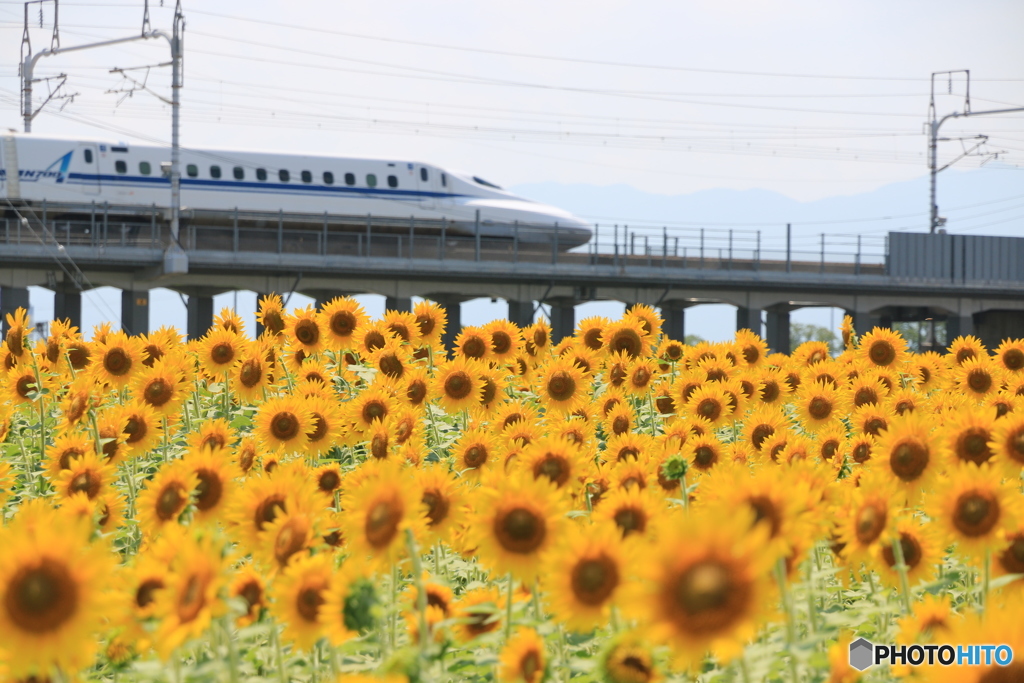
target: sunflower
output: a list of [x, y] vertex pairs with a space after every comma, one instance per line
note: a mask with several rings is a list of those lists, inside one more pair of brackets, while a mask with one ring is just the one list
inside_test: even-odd
[[243, 547], [250, 548], [258, 546], [261, 533], [283, 512], [295, 512], [322, 507], [323, 499], [316, 494], [313, 481], [306, 472], [293, 465], [272, 476], [255, 476], [248, 478], [231, 502], [227, 516], [231, 523], [230, 528]]
[[463, 431], [452, 447], [451, 452], [454, 462], [454, 468], [463, 476], [475, 481], [479, 481], [481, 474], [488, 471], [493, 467], [497, 457], [497, 439], [489, 429], [479, 428]]
[[653, 491], [636, 487], [618, 488], [600, 499], [591, 516], [595, 524], [612, 523], [616, 525], [623, 537], [627, 538], [636, 534], [638, 538], [651, 536], [656, 521], [664, 514], [663, 508], [664, 504]]
[[439, 541], [447, 540], [454, 529], [461, 526], [465, 507], [464, 495], [459, 480], [446, 467], [435, 464], [416, 471], [414, 478], [416, 488], [421, 491], [421, 504], [426, 512], [426, 529], [428, 539]]
[[603, 421], [603, 428], [605, 433], [609, 438], [613, 438], [626, 435], [633, 432], [636, 424], [636, 416], [633, 407], [628, 403], [624, 401], [619, 401], [606, 415]]
[[108, 462], [115, 465], [122, 461], [129, 453], [129, 448], [125, 442], [127, 436], [124, 431], [127, 423], [123, 407], [115, 406], [99, 413], [97, 417], [98, 433], [101, 445], [100, 449], [103, 456]]
[[430, 398], [430, 377], [426, 368], [418, 367], [411, 367], [405, 373], [403, 382], [396, 392], [399, 399], [413, 408], [418, 408], [425, 405]]
[[947, 349], [947, 353], [952, 363], [957, 366], [961, 365], [966, 361], [970, 359], [987, 358], [988, 356], [986, 348], [978, 338], [972, 335], [956, 337]]
[[828, 342], [813, 340], [801, 343], [792, 353], [791, 360], [798, 366], [802, 366], [809, 367], [827, 361], [831, 359], [831, 351]]
[[538, 410], [531, 404], [521, 400], [506, 403], [500, 406], [492, 421], [499, 431], [504, 429], [510, 425], [520, 422], [533, 423], [538, 419]]
[[943, 550], [933, 531], [921, 522], [906, 517], [897, 522], [893, 541], [882, 545], [878, 549], [877, 555], [869, 566], [876, 570], [882, 583], [889, 588], [899, 588], [901, 583], [894, 545], [897, 537], [907, 570], [908, 585], [913, 586], [934, 580], [937, 576], [939, 563], [943, 556]]
[[267, 360], [268, 350], [264, 343], [257, 341], [241, 349], [236, 362], [230, 370], [230, 381], [231, 389], [240, 402], [252, 404], [262, 400], [265, 391], [273, 381], [273, 364]]
[[197, 348], [197, 357], [201, 366], [211, 377], [222, 378], [228, 372], [243, 353], [248, 342], [240, 335], [224, 328], [212, 328], [200, 341]]
[[481, 328], [474, 326], [468, 326], [463, 328], [460, 334], [456, 337], [454, 350], [456, 356], [475, 361], [489, 360], [491, 352], [490, 335]]
[[306, 452], [315, 455], [321, 455], [327, 452], [341, 441], [345, 426], [341, 409], [337, 402], [318, 396], [311, 396], [303, 401], [304, 408], [309, 412], [311, 419], [311, 429], [306, 434], [307, 439]]
[[591, 526], [583, 533], [571, 535], [564, 544], [546, 558], [542, 575], [545, 592], [549, 595], [551, 609], [556, 619], [576, 631], [588, 631], [607, 623], [614, 605], [629, 575], [621, 532], [614, 524], [607, 522]]
[[93, 445], [83, 434], [74, 432], [67, 432], [57, 436], [51, 446], [46, 449], [46, 469], [48, 477], [55, 481], [63, 471], [68, 470], [71, 466], [73, 461], [82, 458], [88, 453], [93, 452]]
[[843, 463], [843, 458], [841, 454], [841, 450], [846, 433], [846, 426], [837, 421], [832, 426], [819, 431], [816, 435], [814, 449], [815, 453], [822, 461], [830, 463], [837, 468], [841, 467]]
[[94, 341], [92, 351], [93, 358], [91, 364], [93, 375], [98, 382], [111, 385], [119, 389], [125, 387], [131, 380], [134, 372], [138, 370], [146, 356], [142, 342], [138, 338], [129, 337], [122, 332], [116, 332], [109, 334], [103, 342]]
[[867, 405], [873, 405], [882, 404], [885, 398], [889, 395], [890, 391], [881, 380], [877, 374], [865, 372], [861, 372], [854, 378], [850, 382], [844, 393], [846, 401], [853, 408], [858, 408]]
[[306, 554], [306, 550], [320, 540], [318, 529], [318, 515], [311, 511], [309, 506], [300, 508], [296, 507], [292, 510], [282, 510], [271, 522], [267, 523], [259, 535], [258, 543], [253, 549], [253, 556], [276, 571], [284, 570], [291, 562], [297, 561]]
[[157, 651], [164, 660], [168, 660], [179, 646], [191, 639], [199, 637], [209, 628], [213, 620], [226, 612], [226, 606], [220, 595], [224, 580], [224, 562], [222, 554], [222, 545], [216, 537], [191, 531], [176, 534], [174, 546], [175, 552], [166, 588], [157, 594], [154, 615], [159, 620], [154, 640]]
[[1005, 547], [1008, 530], [1016, 528], [1020, 519], [1019, 483], [1002, 482], [998, 471], [984, 466], [965, 465], [958, 468], [947, 478], [942, 479], [925, 502], [925, 510], [943, 534], [944, 540], [957, 543], [958, 551], [972, 558], [981, 559], [989, 552], [999, 552]]
[[988, 445], [995, 455], [993, 461], [1002, 471], [1005, 476], [1012, 478], [1019, 477], [1024, 467], [1024, 414], [1012, 413], [1006, 417], [996, 421], [993, 427], [991, 440]]
[[[428, 576], [424, 572], [422, 584], [425, 595], [427, 631], [433, 633], [435, 642], [442, 643], [447, 640], [447, 635], [440, 623], [452, 617], [452, 609], [453, 593], [448, 587], [428, 580]], [[408, 627], [411, 643], [420, 643], [419, 626], [419, 615], [417, 611], [419, 592], [416, 586], [412, 585], [404, 592], [405, 602], [411, 606], [411, 610], [405, 612], [404, 616]]]
[[886, 328], [875, 327], [869, 332], [861, 336], [857, 352], [858, 356], [875, 366], [882, 367], [899, 367], [906, 358], [906, 342], [898, 333]]
[[482, 391], [478, 362], [469, 360], [464, 356], [458, 356], [454, 360], [440, 364], [436, 368], [431, 393], [437, 396], [442, 407], [450, 414], [454, 414], [462, 410], [466, 410], [479, 404]]
[[903, 495], [911, 502], [915, 501], [922, 491], [929, 489], [938, 472], [936, 441], [924, 417], [917, 411], [906, 415], [893, 417], [888, 428], [882, 432], [877, 443], [872, 451], [871, 464], [895, 478]]
[[797, 393], [797, 398], [794, 402], [805, 429], [815, 431], [826, 427], [837, 419], [839, 412], [838, 405], [839, 395], [835, 386], [825, 381], [818, 381], [811, 384], [803, 384]]
[[714, 425], [718, 425], [731, 415], [732, 409], [729, 400], [720, 387], [713, 383], [699, 387], [693, 392], [687, 402], [687, 409], [690, 415], [704, 419]]
[[62, 470], [59, 476], [54, 483], [54, 487], [58, 494], [69, 497], [79, 493], [83, 494], [91, 501], [97, 499], [116, 478], [115, 467], [97, 457], [91, 449], [81, 457], [72, 459], [67, 469]]
[[373, 351], [369, 356], [369, 364], [378, 370], [377, 380], [397, 384], [403, 382], [409, 370], [412, 359], [412, 355], [408, 345], [395, 338], [389, 338], [383, 346]]
[[852, 430], [856, 432], [878, 436], [881, 432], [888, 428], [889, 411], [873, 404], [868, 404], [854, 410], [852, 414], [848, 416]]
[[173, 327], [163, 326], [151, 334], [141, 336], [147, 356], [144, 365], [151, 366], [168, 354], [179, 349], [181, 345], [180, 333]]
[[727, 457], [727, 451], [725, 445], [712, 433], [702, 434], [687, 440], [682, 448], [682, 452], [689, 462], [690, 467], [698, 473], [708, 473], [718, 464], [725, 461]]
[[788, 428], [788, 420], [780, 409], [770, 404], [762, 404], [760, 407], [754, 408], [745, 421], [742, 434], [744, 440], [752, 445], [759, 453], [766, 440], [778, 432]]
[[632, 461], [646, 460], [648, 455], [653, 451], [655, 446], [653, 437], [635, 432], [628, 432], [609, 437], [606, 442], [604, 457], [608, 462], [617, 463]]
[[471, 589], [465, 592], [460, 599], [453, 607], [453, 612], [455, 619], [455, 632], [460, 642], [467, 643], [480, 636], [497, 630], [502, 624], [502, 610], [498, 607], [505, 602], [497, 589], [489, 586]]
[[347, 486], [342, 497], [342, 508], [349, 512], [342, 524], [342, 533], [353, 557], [359, 560], [370, 558], [372, 566], [386, 566], [405, 555], [408, 549], [404, 537], [404, 531], [409, 528], [419, 538], [427, 520], [425, 508], [422, 503], [422, 493], [418, 488], [403, 481], [402, 468], [390, 460], [379, 460], [362, 466], [367, 476], [361, 481]]
[[609, 386], [614, 390], [618, 390], [622, 388], [628, 376], [628, 370], [632, 357], [628, 354], [624, 352], [617, 352], [608, 355], [604, 362], [604, 373]]
[[90, 409], [96, 408], [100, 404], [90, 377], [83, 375], [75, 379], [68, 387], [61, 401], [61, 408], [62, 418], [58, 430], [66, 432], [80, 424]]
[[576, 339], [586, 348], [592, 351], [599, 352], [605, 349], [603, 337], [603, 330], [611, 321], [606, 318], [598, 316], [594, 316], [581, 319], [576, 327], [575, 334]]
[[849, 499], [839, 510], [835, 534], [837, 540], [843, 544], [842, 556], [848, 563], [855, 564], [868, 561], [879, 547], [891, 543], [896, 519], [896, 510], [893, 504], [895, 485], [890, 479], [878, 475], [868, 474], [861, 481], [861, 485], [851, 490]]
[[339, 570], [333, 573], [325, 591], [320, 594], [322, 602], [319, 606], [317, 619], [321, 630], [333, 646], [337, 647], [371, 629], [373, 624], [372, 611], [376, 604], [376, 597], [373, 584], [366, 567], [349, 558]]
[[260, 406], [254, 420], [254, 433], [262, 444], [271, 451], [284, 452], [304, 451], [309, 441], [308, 435], [314, 428], [312, 415], [305, 402], [294, 398], [270, 398]]
[[625, 311], [623, 318], [631, 318], [639, 322], [640, 328], [645, 336], [650, 339], [655, 339], [661, 335], [663, 320], [660, 314], [652, 307], [648, 305], [637, 303]]
[[489, 336], [490, 355], [489, 360], [500, 364], [508, 361], [518, 355], [524, 342], [522, 331], [513, 323], [504, 319], [496, 319], [483, 327], [482, 332]]
[[1002, 383], [1002, 372], [998, 364], [991, 361], [987, 356], [966, 359], [954, 370], [953, 380], [956, 384], [956, 388], [967, 396], [971, 396], [975, 398], [981, 398], [992, 392], [997, 391]]
[[319, 327], [324, 334], [326, 344], [331, 350], [338, 351], [354, 348], [354, 337], [356, 333], [367, 321], [367, 316], [361, 304], [348, 296], [335, 298], [323, 306], [319, 313]]
[[777, 368], [765, 367], [758, 371], [758, 375], [755, 375], [757, 391], [756, 397], [761, 403], [780, 406], [784, 403], [786, 398], [793, 390], [790, 384], [786, 381], [786, 377]]
[[478, 549], [481, 562], [499, 572], [511, 572], [526, 582], [535, 579], [543, 555], [561, 539], [567, 502], [548, 478], [518, 475], [489, 482], [476, 491], [474, 513], [469, 523], [467, 542]]
[[387, 310], [381, 322], [386, 329], [399, 339], [401, 343], [410, 345], [414, 347], [419, 346], [420, 342], [420, 338], [419, 327], [415, 313], [392, 310]]
[[436, 345], [440, 342], [447, 327], [447, 314], [445, 309], [434, 301], [422, 300], [415, 304], [413, 309], [421, 345]]
[[31, 404], [43, 395], [43, 391], [50, 389], [51, 382], [47, 381], [46, 377], [41, 375], [37, 376], [36, 369], [29, 365], [20, 365], [13, 371], [8, 373], [6, 380], [7, 392], [10, 402], [16, 405], [24, 405]]
[[995, 452], [990, 444], [996, 420], [990, 415], [984, 414], [978, 410], [968, 410], [955, 413], [938, 431], [940, 439], [940, 453], [947, 472], [953, 472], [959, 464], [968, 463], [980, 465], [991, 460]]
[[931, 643], [945, 641], [952, 623], [953, 613], [949, 594], [937, 595], [925, 593], [920, 601], [913, 604], [912, 613], [898, 620], [899, 631], [895, 639], [896, 644], [911, 644], [920, 642]]
[[624, 353], [632, 359], [649, 354], [651, 335], [645, 331], [645, 323], [650, 324], [650, 321], [643, 320], [638, 317], [626, 315], [619, 320], [610, 322], [604, 329], [601, 335], [605, 343], [605, 348], [609, 354]]
[[126, 455], [136, 456], [144, 454], [156, 447], [162, 441], [163, 431], [160, 418], [154, 409], [142, 402], [135, 400], [120, 408], [118, 418], [123, 426], [124, 444], [126, 451]]
[[1006, 339], [993, 351], [996, 362], [1005, 370], [1014, 373], [1021, 373], [1024, 369], [1024, 340], [1020, 339]]
[[582, 469], [580, 448], [573, 442], [567, 439], [552, 437], [545, 437], [531, 443], [525, 447], [521, 456], [521, 462], [535, 479], [546, 478], [557, 488], [567, 487], [566, 490], [573, 491], [578, 482]]
[[751, 533], [749, 517], [743, 514], [712, 518], [691, 513], [666, 525], [666, 538], [652, 549], [648, 561], [638, 567], [642, 580], [630, 586], [633, 594], [625, 603], [631, 606], [653, 640], [669, 644], [674, 653], [674, 664], [681, 669], [692, 667], [710, 650], [720, 662], [726, 662], [741, 652], [744, 644], [753, 638], [772, 600], [769, 576], [776, 557], [766, 549], [766, 530]]
[[540, 683], [547, 678], [547, 669], [548, 665], [543, 638], [532, 628], [520, 627], [510, 639], [499, 655], [499, 667], [497, 680], [502, 683]]
[[158, 361], [137, 373], [131, 383], [131, 392], [136, 399], [150, 406], [161, 416], [170, 417], [177, 414], [187, 395], [186, 387], [183, 382], [183, 375], [173, 363], [166, 363]]
[[494, 413], [500, 405], [508, 400], [506, 376], [508, 372], [499, 366], [478, 364], [479, 378], [481, 386], [480, 403], [476, 410], [477, 414], [485, 417]]
[[[1024, 574], [1024, 521], [1019, 521], [1016, 527], [1008, 530], [1006, 537], [1006, 548], [994, 555], [992, 567], [994, 576], [1001, 576], [1011, 574]], [[1020, 578], [1014, 583], [1020, 587]]]
[[627, 376], [623, 386], [628, 394], [636, 396], [646, 396], [650, 391], [652, 386], [659, 375], [659, 371], [655, 362], [649, 358], [635, 358], [627, 368]]
[[86, 520], [66, 517], [58, 522], [57, 513], [46, 505], [24, 506], [12, 522], [0, 531], [0, 542], [5, 550], [0, 557], [0, 640], [3, 644], [6, 662], [14, 675], [27, 675], [57, 667], [67, 671], [76, 671], [90, 664], [96, 648], [95, 634], [99, 631], [108, 612], [107, 583], [115, 568], [115, 558], [103, 543], [88, 543], [89, 524]]
[[655, 667], [653, 650], [647, 642], [635, 634], [630, 633], [612, 640], [598, 659], [598, 668], [605, 683], [657, 683], [664, 678]]
[[293, 348], [302, 350], [307, 357], [325, 349], [326, 335], [321, 323], [322, 318], [317, 312], [314, 306], [308, 306], [301, 309], [295, 309], [292, 313], [285, 316], [285, 334]]
[[234, 461], [243, 475], [247, 475], [255, 464], [257, 456], [257, 444], [256, 439], [250, 436], [246, 436], [239, 440], [238, 444], [234, 448]]
[[147, 534], [156, 535], [167, 527], [175, 525], [189, 503], [191, 494], [199, 484], [199, 480], [193, 473], [176, 463], [165, 465], [159, 469], [152, 479], [147, 482], [143, 490], [139, 493], [137, 501], [137, 514], [139, 525]]
[[202, 446], [188, 451], [181, 462], [181, 467], [195, 477], [197, 484], [193, 491], [196, 519], [200, 521], [210, 521], [221, 517], [230, 505], [237, 489], [227, 450]]
[[228, 596], [243, 600], [246, 609], [245, 613], [237, 617], [236, 624], [240, 627], [245, 627], [259, 620], [262, 610], [267, 607], [266, 583], [261, 573], [256, 570], [250, 562], [246, 562], [236, 569], [228, 589]]

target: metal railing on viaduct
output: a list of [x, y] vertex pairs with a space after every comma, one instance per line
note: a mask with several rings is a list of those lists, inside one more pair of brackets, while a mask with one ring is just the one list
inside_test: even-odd
[[459, 302], [478, 297], [506, 298], [511, 320], [522, 324], [532, 321], [540, 303], [547, 304], [556, 338], [572, 333], [576, 304], [597, 299], [647, 303], [661, 308], [670, 335], [683, 338], [686, 308], [703, 303], [728, 303], [737, 307], [737, 327], [764, 333], [772, 349], [789, 349], [789, 311], [806, 306], [834, 306], [851, 312], [858, 330], [907, 320], [947, 320], [947, 336], [976, 333], [989, 343], [1007, 336], [1024, 338], [1024, 238], [891, 233], [880, 236], [822, 234], [791, 239], [788, 230], [772, 231], [596, 225], [593, 239], [568, 251], [557, 227], [516, 224], [504, 226], [437, 220], [228, 211], [193, 213], [183, 223], [178, 242], [187, 256], [187, 268], [165, 268], [165, 257], [171, 241], [164, 214], [158, 208], [52, 205], [10, 207], [0, 228], [0, 314], [28, 303], [27, 286], [38, 285], [55, 291], [55, 317], [80, 322], [82, 290], [111, 285], [122, 290], [122, 326], [134, 333], [149, 331], [148, 290], [162, 286], [188, 295], [189, 335], [199, 335], [213, 320], [213, 295], [234, 290], [301, 292], [323, 301], [340, 294], [371, 293], [386, 295], [388, 308], [408, 308], [412, 295], [434, 299], [447, 308], [452, 332], [459, 329]]

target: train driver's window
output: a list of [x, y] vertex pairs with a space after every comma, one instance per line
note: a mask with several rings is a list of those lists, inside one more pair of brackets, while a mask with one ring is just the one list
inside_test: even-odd
[[93, 163], [93, 151], [87, 148], [84, 152], [84, 158], [86, 163]]
[[372, 188], [376, 187], [377, 183], [377, 178], [375, 174], [366, 174], [366, 183], [368, 187]]
[[290, 175], [289, 171], [285, 169], [281, 169], [278, 173], [279, 179], [282, 182], [290, 182]]
[[326, 171], [323, 174], [323, 183], [326, 185], [334, 185], [334, 177], [332, 172]]
[[420, 171], [420, 175], [421, 179], [423, 182], [427, 182], [429, 178], [427, 169], [423, 167], [421, 167]]
[[312, 173], [306, 169], [301, 172], [301, 178], [302, 182], [307, 183], [312, 183]]
[[186, 168], [186, 172], [189, 177], [194, 178], [198, 176], [198, 169], [197, 165], [193, 164], [188, 164]]
[[143, 161], [139, 163], [139, 170], [140, 174], [147, 176], [151, 174], [151, 165], [148, 161]]
[[233, 168], [233, 177], [237, 180], [244, 180], [245, 175], [243, 167], [237, 166]]
[[118, 174], [123, 174], [127, 173], [127, 163], [123, 160], [117, 160], [115, 163], [115, 169]]
[[391, 188], [398, 188], [398, 178], [392, 174], [387, 177], [388, 186]]
[[256, 168], [256, 176], [257, 180], [262, 181], [267, 181], [267, 173], [266, 169], [262, 168]]
[[215, 179], [219, 179], [221, 176], [221, 169], [218, 165], [214, 165], [210, 167], [210, 176]]
[[441, 177], [441, 183], [443, 187], [447, 187], [447, 181], [446, 174], [442, 172]]
[[354, 173], [346, 173], [344, 177], [346, 185], [350, 186], [354, 186], [356, 183], [356, 178]]

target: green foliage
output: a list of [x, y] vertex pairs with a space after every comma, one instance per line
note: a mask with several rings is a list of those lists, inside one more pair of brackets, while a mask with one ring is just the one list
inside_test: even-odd
[[826, 327], [811, 324], [795, 323], [790, 323], [790, 343], [791, 347], [790, 351], [794, 350], [802, 344], [809, 341], [819, 341], [828, 343], [831, 355], [837, 355], [842, 352], [842, 342], [838, 335], [833, 331]]

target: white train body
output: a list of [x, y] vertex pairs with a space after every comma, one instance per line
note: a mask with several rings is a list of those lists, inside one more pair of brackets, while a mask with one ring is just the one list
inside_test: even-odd
[[[418, 162], [379, 159], [241, 151], [181, 149], [181, 204], [192, 211], [286, 212], [290, 214], [339, 215], [451, 221], [463, 229], [475, 229], [478, 211], [481, 234], [488, 237], [510, 237], [518, 224], [524, 242], [554, 242], [563, 250], [586, 243], [592, 236], [591, 225], [568, 212], [516, 196], [480, 178]], [[79, 204], [94, 202], [126, 207], [168, 207], [170, 202], [169, 147], [11, 133], [0, 136], [0, 197], [13, 201]]]

